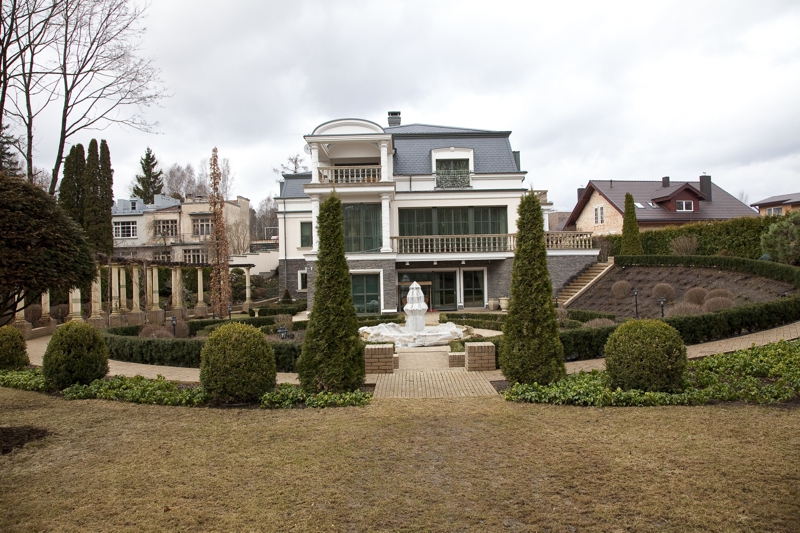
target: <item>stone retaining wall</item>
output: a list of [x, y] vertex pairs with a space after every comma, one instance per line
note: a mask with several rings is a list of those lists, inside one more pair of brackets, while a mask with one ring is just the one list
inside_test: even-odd
[[492, 371], [496, 369], [496, 364], [495, 345], [490, 342], [485, 342], [469, 343], [465, 343], [465, 366], [467, 371]]
[[394, 361], [393, 344], [379, 344], [375, 345], [365, 345], [365, 366], [366, 374], [372, 374], [393, 373], [394, 367]]

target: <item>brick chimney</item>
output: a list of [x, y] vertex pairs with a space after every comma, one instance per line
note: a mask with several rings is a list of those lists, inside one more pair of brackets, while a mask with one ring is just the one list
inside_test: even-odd
[[577, 189], [577, 194], [578, 200], [579, 202], [581, 198], [586, 190], [586, 188], [585, 187], [581, 187]]
[[666, 177], [662, 177], [662, 187], [666, 188], [670, 186], [670, 180], [669, 176], [664, 176]]

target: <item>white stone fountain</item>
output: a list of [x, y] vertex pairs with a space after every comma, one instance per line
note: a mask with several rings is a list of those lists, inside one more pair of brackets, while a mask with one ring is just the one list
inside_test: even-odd
[[362, 340], [366, 342], [392, 342], [398, 347], [411, 347], [445, 345], [451, 341], [461, 339], [471, 334], [471, 328], [456, 325], [451, 322], [434, 326], [425, 326], [425, 315], [427, 308], [420, 285], [416, 281], [410, 286], [407, 298], [407, 303], [404, 307], [404, 311], [407, 316], [405, 326], [391, 323], [368, 327], [358, 329]]

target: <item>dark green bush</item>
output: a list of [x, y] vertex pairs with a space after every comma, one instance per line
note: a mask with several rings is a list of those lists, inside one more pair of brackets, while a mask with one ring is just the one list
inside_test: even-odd
[[609, 336], [618, 326], [607, 326], [609, 327], [589, 328], [583, 328], [559, 331], [559, 336], [564, 348], [564, 357], [566, 361], [572, 361], [590, 359], [596, 358], [604, 356], [605, 345]]
[[300, 387], [288, 384], [281, 384], [274, 391], [264, 394], [261, 400], [261, 407], [271, 409], [281, 408], [286, 409], [303, 406], [313, 408], [339, 407], [350, 406], [363, 406], [369, 404], [372, 397], [372, 393], [359, 391], [340, 393], [321, 392], [314, 394], [309, 394], [304, 391]]
[[[778, 221], [781, 217], [771, 216], [767, 217], [745, 217], [723, 221], [703, 222], [655, 230], [644, 231], [640, 235], [644, 253], [650, 255], [671, 255], [670, 245], [672, 240], [681, 235], [695, 235], [698, 239], [697, 254], [701, 256], [714, 256], [718, 254], [727, 254], [741, 258], [757, 259], [762, 256], [761, 237], [768, 229], [770, 225]], [[606, 235], [612, 246], [611, 255], [616, 256], [621, 255], [622, 235]]]
[[492, 313], [467, 313], [452, 312], [448, 313], [440, 313], [439, 323], [455, 322], [457, 320], [468, 320], [489, 321], [504, 322], [507, 316], [506, 314]]
[[674, 392], [681, 388], [687, 363], [687, 351], [678, 331], [661, 321], [646, 319], [629, 321], [621, 325], [611, 334], [605, 347], [606, 369], [611, 379], [611, 385], [626, 390], [635, 389], [652, 392]]
[[16, 370], [24, 368], [30, 364], [26, 349], [26, 344], [22, 333], [17, 329], [11, 326], [2, 326], [0, 329], [0, 370]]
[[251, 325], [257, 328], [263, 326], [274, 324], [274, 318], [271, 316], [264, 316], [262, 317], [257, 317], [234, 319], [232, 321], [225, 319], [214, 319], [192, 320], [188, 322], [190, 336], [196, 336], [197, 332], [209, 326], [219, 325], [231, 322], [240, 323]]
[[566, 329], [568, 330], [582, 327], [583, 323], [576, 320], [569, 319], [559, 322], [559, 329], [562, 330]]
[[638, 223], [634, 198], [630, 193], [625, 193], [625, 199], [622, 234], [621, 254], [628, 255], [640, 255], [644, 253]]
[[612, 314], [587, 310], [573, 309], [568, 309], [568, 315], [570, 319], [579, 321], [580, 322], [586, 322], [595, 319], [602, 318], [614, 320], [616, 315]]
[[296, 373], [296, 364], [301, 354], [302, 346], [301, 342], [286, 340], [288, 341], [274, 341], [269, 343], [275, 355], [276, 368], [278, 372]]
[[126, 336], [136, 336], [140, 333], [144, 326], [140, 325], [134, 325], [132, 326], [125, 326], [113, 327], [105, 329], [104, 332], [108, 334]]
[[52, 386], [60, 390], [76, 383], [87, 384], [106, 375], [108, 371], [108, 364], [109, 352], [103, 337], [97, 329], [87, 324], [75, 321], [71, 321], [57, 329], [47, 346], [43, 359], [42, 369], [45, 377]]
[[201, 383], [211, 399], [224, 403], [257, 401], [265, 393], [274, 389], [276, 385], [276, 369], [274, 353], [261, 332], [252, 326], [239, 323], [224, 324], [211, 334], [203, 347], [201, 354], [200, 377]]
[[205, 390], [201, 387], [180, 388], [177, 383], [165, 380], [161, 375], [156, 379], [149, 379], [142, 376], [129, 377], [121, 376], [115, 376], [108, 379], [98, 379], [87, 385], [74, 384], [63, 391], [64, 398], [68, 400], [89, 399], [100, 399], [145, 404], [179, 406], [197, 406], [205, 404], [208, 398]]
[[146, 364], [198, 368], [201, 360], [200, 354], [205, 341], [201, 339], [163, 339], [147, 338], [112, 335], [106, 332], [104, 336], [109, 352], [109, 357], [114, 360]]
[[782, 217], [768, 228], [768, 230], [761, 237], [761, 243], [763, 252], [781, 263], [800, 266], [800, 211], [794, 211]]

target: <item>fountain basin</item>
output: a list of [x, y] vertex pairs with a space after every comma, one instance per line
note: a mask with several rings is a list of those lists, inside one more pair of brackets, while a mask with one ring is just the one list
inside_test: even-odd
[[450, 341], [463, 339], [472, 335], [472, 328], [465, 326], [458, 326], [449, 322], [435, 326], [425, 326], [422, 331], [408, 331], [403, 326], [393, 323], [379, 324], [375, 326], [361, 327], [359, 332], [362, 342], [392, 342], [398, 347], [415, 347], [447, 345]]

